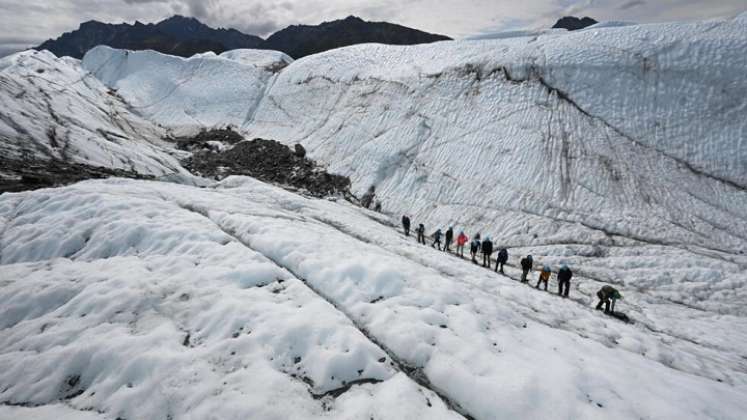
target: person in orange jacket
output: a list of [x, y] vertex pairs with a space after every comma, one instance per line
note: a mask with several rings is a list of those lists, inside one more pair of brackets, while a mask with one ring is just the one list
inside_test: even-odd
[[457, 238], [457, 243], [456, 254], [460, 256], [460, 258], [464, 258], [464, 249], [465, 245], [468, 241], [468, 238], [463, 231], [460, 231], [460, 232]]
[[539, 277], [536, 285], [535, 288], [539, 289], [540, 285], [540, 284], [544, 282], [544, 289], [546, 292], [548, 288], [548, 284], [551, 273], [551, 269], [548, 265], [544, 265], [539, 275]]

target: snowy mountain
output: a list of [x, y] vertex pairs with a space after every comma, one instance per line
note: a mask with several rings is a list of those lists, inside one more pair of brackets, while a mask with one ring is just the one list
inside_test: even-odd
[[[199, 181], [204, 188], [150, 181], [117, 179], [88, 181], [66, 187], [0, 195], [0, 266], [0, 418], [231, 418], [697, 418], [740, 419], [747, 410], [747, 310], [747, 149], [743, 140], [747, 127], [747, 16], [693, 23], [623, 26], [603, 23], [585, 29], [403, 47], [369, 44], [333, 50], [294, 61], [280, 52], [242, 50], [184, 58], [98, 47], [79, 61], [30, 51], [0, 60], [0, 141], [7, 160], [71, 162], [156, 176], [172, 173], [189, 178], [181, 163], [189, 154], [164, 138], [231, 126], [249, 139], [257, 137], [302, 146], [305, 154], [350, 179], [359, 196], [374, 185], [385, 214], [377, 214], [344, 201], [307, 198], [246, 177]], [[432, 230], [449, 226], [490, 236], [511, 253], [506, 277], [417, 243], [393, 229], [402, 213]], [[568, 263], [575, 272], [570, 300], [517, 283], [519, 258], [531, 252], [537, 265]], [[624, 293], [619, 306], [634, 322], [627, 324], [593, 310], [597, 289], [611, 283]]]

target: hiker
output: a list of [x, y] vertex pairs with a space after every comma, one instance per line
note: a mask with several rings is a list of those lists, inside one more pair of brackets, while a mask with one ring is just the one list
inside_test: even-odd
[[465, 245], [468, 241], [468, 238], [463, 231], [460, 231], [460, 232], [457, 238], [457, 244], [456, 253], [461, 257], [459, 258], [464, 258], [464, 249]]
[[570, 285], [570, 281], [572, 277], [572, 272], [569, 267], [565, 264], [563, 264], [558, 272], [557, 276], [559, 284], [558, 294], [564, 297], [568, 297], [569, 293]]
[[[506, 249], [505, 248], [501, 248], [498, 253], [496, 263], [495, 271], [503, 274], [504, 273], [503, 268], [504, 264], [507, 262], [508, 258], [508, 253]], [[500, 269], [499, 267], [500, 264]]]
[[539, 289], [541, 283], [544, 282], [544, 290], [547, 291], [548, 289], [548, 284], [551, 273], [551, 269], [548, 265], [544, 265], [539, 275], [539, 277], [537, 283], [535, 287], [537, 289]]
[[523, 283], [527, 283], [528, 281], [527, 277], [529, 272], [532, 270], [533, 263], [533, 259], [531, 255], [527, 255], [527, 257], [523, 258], [520, 262], [520, 263], [522, 270], [521, 282]]
[[453, 228], [449, 227], [445, 234], [444, 251], [447, 252], [451, 252], [450, 247], [450, 246], [453, 241]]
[[375, 186], [372, 185], [368, 190], [362, 197], [360, 201], [361, 205], [366, 208], [369, 209], [374, 200], [375, 194]]
[[489, 270], [491, 263], [491, 255], [493, 251], [493, 245], [491, 241], [490, 242], [490, 237], [486, 237], [482, 243], [483, 263], [483, 267], [487, 267]]
[[616, 300], [622, 299], [622, 295], [620, 294], [618, 290], [611, 286], [605, 284], [597, 293], [597, 295], [600, 300], [596, 307], [597, 310], [601, 310], [603, 303], [605, 306], [604, 313], [609, 314], [614, 313], [614, 309]]
[[407, 215], [403, 215], [402, 218], [402, 223], [405, 235], [408, 236], [409, 236], [410, 231], [410, 227], [411, 223], [410, 219]]
[[382, 209], [382, 203], [380, 201], [376, 200], [375, 205], [374, 211], [380, 213], [381, 213]]
[[478, 264], [477, 260], [476, 259], [476, 255], [479, 251], [481, 246], [480, 238], [480, 234], [478, 232], [471, 242], [470, 247], [470, 252], [473, 264]]
[[441, 249], [441, 239], [442, 233], [440, 227], [433, 235], [434, 241], [432, 245], [433, 248], [434, 246], [434, 249], [437, 244], [439, 252]]
[[424, 224], [420, 223], [417, 229], [417, 237], [418, 243], [425, 245], [426, 244], [425, 235], [425, 229]]

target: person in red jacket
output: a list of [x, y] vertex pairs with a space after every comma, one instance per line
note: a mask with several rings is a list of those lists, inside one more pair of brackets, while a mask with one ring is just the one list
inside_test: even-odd
[[459, 258], [464, 258], [464, 249], [465, 245], [468, 241], [468, 238], [462, 230], [458, 235], [457, 240], [457, 244], [456, 253], [461, 257]]

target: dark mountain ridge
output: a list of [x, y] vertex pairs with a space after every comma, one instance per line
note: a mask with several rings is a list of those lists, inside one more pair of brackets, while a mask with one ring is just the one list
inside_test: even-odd
[[213, 51], [218, 54], [229, 49], [244, 48], [257, 48], [263, 41], [260, 37], [244, 34], [234, 29], [213, 29], [193, 18], [175, 16], [155, 24], [145, 24], [138, 22], [131, 24], [110, 24], [93, 21], [83, 22], [77, 30], [65, 33], [55, 40], [48, 40], [35, 49], [46, 49], [58, 56], [69, 56], [80, 59], [87, 51], [98, 45], [107, 45], [111, 47], [135, 50], [151, 49], [172, 55], [187, 56], [202, 52]]
[[452, 39], [442, 35], [428, 33], [403, 26], [385, 22], [368, 22], [354, 16], [350, 16], [345, 19], [322, 23], [318, 25], [292, 25], [271, 35], [263, 44], [263, 48], [282, 51], [294, 58], [297, 58], [345, 46], [366, 43], [379, 43], [395, 45], [409, 45], [448, 40]]
[[65, 33], [56, 39], [46, 41], [35, 49], [41, 50], [46, 49], [58, 56], [69, 56], [80, 59], [89, 50], [99, 45], [106, 45], [115, 48], [137, 50], [152, 49], [163, 53], [187, 57], [203, 52], [212, 51], [218, 54], [228, 50], [245, 48], [278, 50], [297, 58], [339, 47], [368, 42], [402, 45], [418, 44], [451, 39], [445, 36], [432, 34], [399, 25], [383, 22], [368, 22], [352, 16], [345, 19], [314, 25], [294, 25], [277, 32], [265, 40], [257, 36], [245, 34], [235, 29], [211, 28], [196, 19], [177, 15], [154, 24], [133, 23], [110, 24], [93, 21], [83, 22], [77, 30]]
[[560, 28], [566, 29], [570, 31], [582, 29], [595, 24], [599, 22], [594, 19], [589, 17], [580, 18], [572, 16], [565, 16], [558, 20], [552, 27], [553, 29]]

